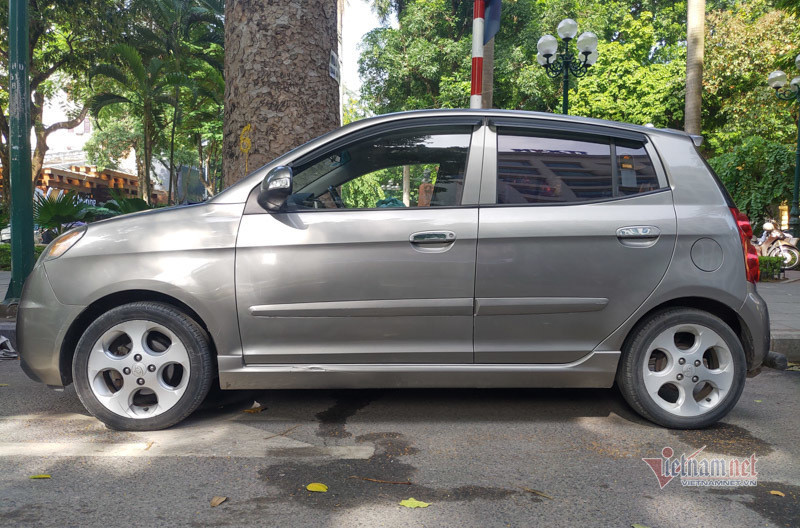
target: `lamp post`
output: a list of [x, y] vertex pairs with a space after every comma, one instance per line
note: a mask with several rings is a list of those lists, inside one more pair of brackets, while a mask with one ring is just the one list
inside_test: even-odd
[[[771, 73], [768, 77], [767, 81], [770, 87], [774, 88], [777, 97], [782, 100], [792, 101], [800, 103], [800, 76], [796, 76], [789, 82], [786, 74], [782, 71], [778, 70]], [[798, 135], [796, 149], [796, 157], [794, 179], [793, 197], [789, 214], [789, 230], [795, 238], [800, 232], [800, 208], [798, 204], [800, 189], [800, 108], [798, 111]], [[800, 70], [800, 53], [795, 60], [796, 67]]]
[[562, 114], [568, 114], [568, 104], [569, 76], [572, 75], [578, 78], [586, 75], [589, 67], [595, 63], [598, 57], [597, 47], [599, 38], [592, 32], [584, 32], [577, 38], [576, 43], [578, 54], [574, 55], [570, 49], [569, 43], [574, 39], [578, 29], [578, 23], [571, 19], [564, 19], [559, 24], [557, 28], [558, 35], [561, 39], [561, 44], [553, 35], [546, 35], [540, 38], [537, 44], [538, 53], [537, 58], [538, 63], [545, 68], [548, 76], [554, 79], [562, 77], [563, 81], [563, 91]]

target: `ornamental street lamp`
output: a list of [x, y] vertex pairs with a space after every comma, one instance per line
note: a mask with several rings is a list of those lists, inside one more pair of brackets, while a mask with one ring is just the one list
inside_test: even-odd
[[569, 75], [571, 74], [578, 78], [586, 75], [589, 67], [595, 63], [598, 57], [598, 38], [593, 32], [584, 32], [577, 39], [576, 44], [578, 51], [577, 56], [572, 53], [569, 46], [570, 41], [574, 39], [578, 29], [578, 23], [571, 19], [563, 19], [558, 26], [556, 30], [564, 45], [560, 45], [558, 39], [551, 35], [546, 35], [540, 38], [537, 44], [538, 53], [537, 58], [538, 63], [545, 68], [548, 76], [555, 79], [561, 76], [563, 80], [563, 93], [562, 114], [568, 114]]
[[[792, 101], [800, 103], [800, 76], [796, 76], [789, 82], [786, 74], [782, 71], [778, 70], [769, 74], [767, 81], [770, 87], [774, 89], [778, 98], [782, 100]], [[794, 180], [793, 196], [789, 216], [789, 229], [793, 236], [797, 237], [800, 233], [800, 209], [798, 202], [800, 187], [800, 108], [798, 114], [798, 136], [796, 150], [796, 158]], [[795, 60], [796, 67], [800, 70], [800, 53]]]

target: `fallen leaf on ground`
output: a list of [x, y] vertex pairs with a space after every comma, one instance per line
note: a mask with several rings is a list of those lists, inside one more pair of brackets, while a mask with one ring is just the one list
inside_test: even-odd
[[414, 483], [408, 481], [390, 481], [365, 477], [354, 476], [350, 476], [349, 479], [358, 479], [372, 482], [388, 484], [411, 485]]
[[769, 493], [772, 495], [780, 496], [781, 497], [785, 497], [785, 495], [783, 492], [776, 490], [771, 490]]
[[51, 475], [47, 474], [40, 474], [38, 475], [33, 475], [28, 478], [32, 479], [51, 479]]
[[328, 490], [328, 486], [324, 484], [320, 483], [311, 483], [306, 486], [306, 490], [313, 492], [327, 492]]
[[216, 507], [223, 503], [223, 502], [227, 501], [228, 498], [224, 496], [214, 496], [210, 502], [211, 507]]
[[10, 385], [5, 383], [0, 383], [0, 387], [7, 387]]
[[637, 523], [635, 523], [631, 525], [631, 528], [649, 528], [648, 526]]
[[525, 487], [522, 487], [523, 490], [530, 493], [552, 500], [554, 500], [552, 497], [538, 490], [533, 489]]
[[243, 412], [248, 413], [259, 413], [266, 409], [267, 408], [260, 405], [259, 406], [248, 409], [244, 409]]
[[762, 400], [758, 399], [754, 400], [756, 403], [762, 403]]
[[420, 501], [413, 498], [410, 498], [405, 500], [401, 500], [399, 504], [407, 508], [424, 508], [429, 506], [431, 504], [424, 502]]
[[147, 443], [145, 448], [143, 449], [146, 451], [150, 449], [153, 446], [154, 442], [155, 441], [151, 441]]

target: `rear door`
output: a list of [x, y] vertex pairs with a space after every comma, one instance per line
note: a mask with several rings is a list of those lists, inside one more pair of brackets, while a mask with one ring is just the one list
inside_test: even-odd
[[253, 194], [243, 217], [237, 242], [236, 291], [242, 340], [246, 363], [473, 363], [473, 310], [478, 210], [477, 204], [483, 149], [483, 130], [477, 117], [465, 119], [417, 119], [363, 131], [293, 162], [294, 190], [287, 212], [271, 215], [256, 205]]
[[614, 129], [570, 124], [569, 128], [546, 122], [509, 120], [493, 122], [486, 134], [486, 152], [482, 184], [477, 255], [475, 321], [475, 363], [568, 363], [585, 356], [639, 307], [664, 276], [675, 244], [676, 222], [671, 193], [656, 154], [645, 135]]

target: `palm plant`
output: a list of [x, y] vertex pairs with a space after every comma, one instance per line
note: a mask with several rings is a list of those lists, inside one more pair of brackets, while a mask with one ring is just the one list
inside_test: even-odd
[[[203, 65], [195, 63], [210, 60], [205, 53], [206, 45], [217, 42], [222, 34], [222, 19], [215, 10], [215, 4], [199, 3], [195, 0], [146, 0], [143, 5], [152, 24], [134, 28], [137, 45], [169, 61], [170, 71], [183, 75], [187, 80], [190, 71], [195, 71]], [[176, 183], [175, 154], [176, 131], [183, 118], [182, 106], [176, 103], [172, 118], [169, 142], [169, 168], [168, 203], [171, 203]], [[173, 98], [180, 102], [181, 86], [176, 83], [173, 87]]]
[[111, 199], [104, 204], [105, 208], [114, 212], [117, 214], [127, 214], [151, 209], [150, 205], [140, 198], [134, 198], [124, 197], [120, 192], [115, 189], [110, 189]]
[[157, 57], [152, 57], [146, 63], [139, 51], [128, 44], [117, 44], [110, 49], [115, 62], [96, 65], [90, 72], [90, 80], [100, 77], [105, 78], [110, 89], [93, 95], [89, 101], [90, 112], [96, 117], [107, 106], [121, 104], [127, 106], [130, 112], [142, 120], [144, 154], [143, 159], [144, 183], [140, 182], [140, 191], [149, 203], [151, 192], [150, 175], [152, 171], [153, 146], [158, 132], [164, 128], [164, 107], [169, 106], [176, 107], [177, 102], [172, 93], [174, 87], [188, 83], [184, 75], [172, 72], [165, 73], [165, 62]]
[[40, 194], [38, 194], [34, 203], [34, 217], [36, 224], [43, 228], [48, 229], [53, 231], [55, 235], [59, 235], [84, 219], [86, 204], [80, 200], [74, 191], [70, 191], [59, 195], [52, 194], [46, 197]]

